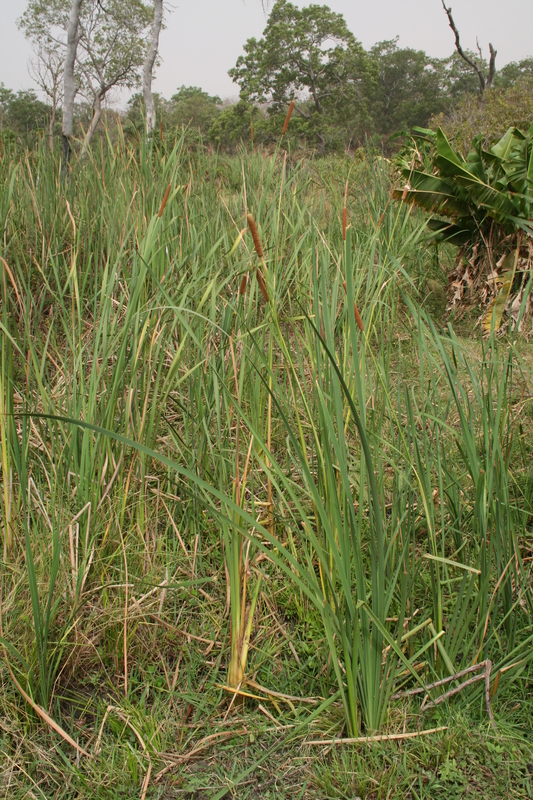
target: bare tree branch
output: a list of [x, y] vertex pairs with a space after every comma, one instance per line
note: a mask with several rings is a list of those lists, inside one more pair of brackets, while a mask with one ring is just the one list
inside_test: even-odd
[[460, 42], [460, 36], [452, 15], [452, 11], [451, 7], [446, 7], [444, 0], [441, 0], [443, 8], [448, 18], [449, 24], [454, 34], [456, 49], [461, 57], [476, 73], [478, 77], [480, 85], [480, 96], [491, 85], [495, 70], [495, 60], [496, 52], [490, 44], [492, 77], [489, 70], [489, 79], [486, 80], [482, 70], [479, 65], [468, 56], [463, 49]]
[[489, 65], [489, 72], [488, 77], [486, 83], [488, 89], [492, 86], [494, 79], [496, 70], [495, 63], [497, 52], [491, 43], [489, 43], [490, 58]]

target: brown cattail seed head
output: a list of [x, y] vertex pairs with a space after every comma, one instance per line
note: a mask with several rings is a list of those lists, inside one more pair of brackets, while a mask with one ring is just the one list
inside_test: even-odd
[[247, 282], [247, 273], [245, 272], [242, 277], [239, 289], [239, 295], [243, 295], [245, 291]]
[[159, 219], [162, 215], [169, 196], [171, 188], [171, 187], [170, 183], [168, 186], [162, 202], [158, 213], [158, 214]]
[[[364, 325], [355, 301], [354, 302], [354, 314], [356, 322], [358, 326], [361, 331], [364, 331]], [[343, 281], [343, 286], [346, 293], [347, 293], [347, 286], [346, 281]]]
[[268, 292], [264, 278], [259, 268], [256, 272], [257, 280], [261, 291], [264, 298], [265, 302], [269, 303], [269, 297]]
[[282, 131], [282, 135], [284, 135], [287, 131], [291, 116], [294, 108], [295, 102], [294, 100], [291, 100], [287, 113], [283, 127]]
[[361, 331], [364, 331], [364, 325], [361, 317], [355, 302], [354, 300], [354, 313], [356, 322], [358, 326]]
[[263, 258], [263, 251], [259, 235], [256, 224], [254, 218], [252, 214], [248, 214], [247, 217], [248, 225], [253, 239], [256, 252], [259, 258]]

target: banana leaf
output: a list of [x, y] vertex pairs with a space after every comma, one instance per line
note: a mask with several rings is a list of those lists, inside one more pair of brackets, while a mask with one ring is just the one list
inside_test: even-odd
[[417, 171], [411, 171], [406, 175], [410, 182], [411, 187], [405, 195], [405, 190], [395, 190], [394, 195], [395, 199], [404, 199], [408, 202], [413, 202], [418, 206], [434, 213], [440, 213], [453, 216], [461, 216], [470, 214], [469, 206], [457, 195], [457, 191], [453, 185], [433, 175]]
[[[480, 242], [494, 223], [501, 229], [494, 232], [498, 238], [521, 230], [533, 237], [533, 123], [527, 133], [511, 127], [498, 142], [488, 149], [484, 149], [481, 136], [474, 137], [471, 150], [466, 159], [455, 151], [440, 128], [433, 133], [425, 129], [415, 131], [413, 152], [411, 158], [404, 158], [402, 175], [408, 182], [408, 189], [397, 189], [392, 193], [395, 199], [415, 204], [428, 212], [442, 216], [445, 220], [432, 219], [428, 225], [434, 233], [433, 241], [448, 241], [461, 245], [468, 241], [468, 234], [472, 243]], [[433, 150], [432, 164], [434, 175], [431, 168], [415, 170], [408, 168], [419, 159], [417, 139], [430, 144]]]
[[457, 183], [467, 189], [472, 199], [476, 204], [485, 208], [492, 217], [504, 224], [507, 222], [509, 217], [516, 215], [517, 209], [514, 204], [509, 195], [498, 191], [497, 189], [487, 184], [480, 181], [473, 176], [459, 175], [455, 177]]
[[433, 233], [429, 238], [429, 243], [447, 242], [457, 246], [461, 246], [467, 243], [472, 238], [473, 230], [458, 224], [449, 223], [442, 220], [434, 219], [428, 220], [428, 227]]
[[519, 140], [523, 140], [527, 137], [519, 129], [511, 127], [501, 139], [491, 149], [492, 153], [501, 161], [508, 159], [510, 154], [515, 147]]

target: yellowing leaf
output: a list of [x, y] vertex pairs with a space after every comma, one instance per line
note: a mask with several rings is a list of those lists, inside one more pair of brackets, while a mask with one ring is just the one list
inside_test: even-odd
[[228, 254], [228, 257], [232, 255], [236, 250], [241, 241], [244, 234], [247, 229], [243, 228], [239, 233], [231, 249]]
[[497, 296], [492, 302], [485, 313], [482, 320], [482, 326], [485, 331], [489, 333], [493, 330], [495, 331], [499, 329], [513, 283], [519, 254], [519, 247], [515, 252], [507, 256], [502, 265], [509, 268], [503, 272], [496, 278], [494, 278], [494, 282], [502, 285]]

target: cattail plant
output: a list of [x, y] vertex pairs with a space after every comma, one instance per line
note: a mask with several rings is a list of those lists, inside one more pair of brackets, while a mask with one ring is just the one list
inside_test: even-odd
[[168, 199], [170, 193], [171, 187], [169, 183], [167, 187], [167, 188], [160, 207], [158, 213], [158, 217], [161, 218]]
[[[264, 254], [259, 234], [255, 220], [252, 214], [250, 212], [247, 216], [248, 225], [252, 236], [257, 256], [264, 264]], [[269, 295], [264, 277], [259, 267], [256, 270], [257, 281], [265, 302], [269, 303]]]
[[[250, 558], [251, 538], [246, 542], [241, 532], [245, 525], [242, 512], [244, 508], [246, 485], [251, 463], [254, 438], [251, 435], [242, 476], [240, 472], [240, 460], [241, 422], [239, 418], [236, 425], [235, 444], [235, 467], [232, 492], [233, 508], [228, 510], [227, 519], [221, 520], [224, 540], [225, 563], [230, 611], [230, 660], [227, 680], [230, 688], [235, 689], [241, 685], [244, 679], [254, 614], [259, 594], [261, 579], [257, 579], [251, 599], [248, 604], [248, 574], [250, 570]], [[240, 409], [244, 362], [240, 368], [241, 378], [240, 382], [232, 336], [229, 336], [229, 349], [233, 371], [233, 401], [236, 407]]]

